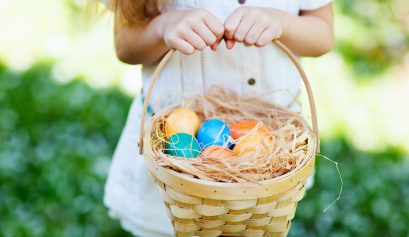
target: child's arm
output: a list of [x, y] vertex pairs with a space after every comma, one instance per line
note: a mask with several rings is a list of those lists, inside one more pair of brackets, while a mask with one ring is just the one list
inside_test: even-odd
[[185, 54], [191, 54], [196, 50], [200, 50], [206, 47], [214, 44], [222, 38], [224, 33], [223, 23], [218, 20], [215, 16], [206, 10], [196, 9], [190, 10], [178, 10], [161, 14], [147, 23], [131, 26], [122, 22], [124, 21], [116, 17], [115, 24], [115, 40], [117, 56], [122, 61], [129, 64], [143, 64], [148, 65], [154, 63], [162, 57], [165, 52], [171, 48], [174, 48]]
[[[225, 22], [225, 36], [229, 39], [233, 39], [237, 42], [243, 42], [248, 45], [255, 45], [259, 47], [264, 46], [274, 39], [279, 39], [295, 53], [301, 56], [319, 56], [324, 54], [333, 48], [334, 44], [332, 3], [319, 9], [310, 11], [302, 11], [298, 17], [279, 10], [270, 8], [245, 7], [241, 7], [234, 11]], [[227, 48], [232, 48], [234, 44], [230, 43]]]

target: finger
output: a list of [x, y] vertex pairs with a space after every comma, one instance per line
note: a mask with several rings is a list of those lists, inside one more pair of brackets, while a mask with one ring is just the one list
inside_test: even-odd
[[245, 42], [243, 42], [244, 46], [249, 47], [253, 45], [248, 44]]
[[205, 16], [202, 18], [204, 22], [207, 26], [213, 33], [216, 37], [216, 40], [221, 40], [224, 34], [224, 27], [221, 21], [215, 16], [210, 13], [207, 13], [207, 16]]
[[255, 44], [265, 30], [266, 30], [267, 26], [264, 25], [256, 22], [250, 29], [245, 37], [244, 42], [247, 45], [255, 45]]
[[218, 46], [218, 44], [214, 44], [210, 46], [211, 50], [216, 51]]
[[210, 48], [214, 51], [216, 51], [218, 46], [220, 43], [222, 39], [220, 39], [215, 42], [215, 43], [210, 46]]
[[244, 16], [241, 21], [239, 25], [234, 34], [234, 40], [238, 42], [243, 42], [247, 34], [255, 22], [255, 19], [248, 17]]
[[210, 46], [211, 50], [216, 51], [219, 44], [219, 42], [217, 42], [211, 45]]
[[279, 33], [277, 29], [272, 27], [269, 27], [265, 29], [256, 42], [256, 46], [258, 47], [262, 47], [266, 45], [272, 41], [274, 39], [278, 38]]
[[244, 11], [240, 10], [240, 8], [236, 10], [226, 19], [226, 20], [224, 24], [225, 31], [224, 34], [227, 39], [233, 39], [234, 34], [236, 31], [236, 30], [240, 24], [242, 18], [244, 14]]
[[191, 44], [184, 40], [180, 38], [177, 39], [173, 41], [175, 42], [172, 43], [172, 47], [177, 50], [186, 55], [190, 55], [194, 53], [195, 51], [195, 49]]
[[182, 35], [182, 39], [186, 40], [186, 41], [192, 45], [195, 49], [202, 50], [206, 47], [206, 42], [197, 34], [193, 31], [190, 31]]
[[235, 43], [235, 41], [231, 39], [225, 39], [226, 48], [228, 49], [232, 49], [234, 47]]
[[205, 23], [201, 24], [197, 24], [194, 26], [193, 27], [194, 32], [198, 35], [204, 40], [207, 45], [211, 45], [215, 43], [216, 43], [217, 39], [215, 35], [208, 27]]

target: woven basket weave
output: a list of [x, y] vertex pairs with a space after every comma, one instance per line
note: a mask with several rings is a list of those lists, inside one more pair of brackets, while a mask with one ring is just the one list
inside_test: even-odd
[[[165, 203], [177, 237], [192, 236], [208, 237], [233, 236], [260, 237], [265, 236], [287, 236], [293, 218], [295, 214], [297, 203], [303, 198], [305, 191], [305, 183], [313, 171], [315, 159], [315, 153], [319, 151], [319, 144], [316, 112], [313, 95], [306, 75], [293, 54], [280, 41], [276, 40], [274, 42], [290, 59], [294, 63], [302, 78], [308, 94], [312, 119], [312, 129], [315, 139], [311, 139], [310, 149], [314, 149], [314, 152], [306, 152], [311, 155], [302, 166], [286, 174], [270, 180], [257, 183], [227, 183], [213, 182], [197, 179], [160, 166], [150, 154], [154, 154], [150, 145], [149, 147], [151, 125], [145, 129], [144, 120], [142, 119], [140, 140], [139, 145], [141, 154], [143, 152], [148, 169], [154, 180]], [[142, 118], [145, 118], [151, 92], [155, 82], [163, 67], [173, 54], [175, 50], [171, 50], [160, 62], [154, 73], [148, 89]], [[145, 147], [144, 141], [148, 141]]]

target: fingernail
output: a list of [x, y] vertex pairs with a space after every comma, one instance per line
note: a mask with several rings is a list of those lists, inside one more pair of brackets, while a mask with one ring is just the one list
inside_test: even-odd
[[214, 51], [216, 51], [218, 46], [218, 44], [216, 43], [210, 46], [210, 48]]
[[226, 48], [228, 49], [232, 49], [234, 46], [235, 42], [232, 40], [227, 40], [226, 43]]

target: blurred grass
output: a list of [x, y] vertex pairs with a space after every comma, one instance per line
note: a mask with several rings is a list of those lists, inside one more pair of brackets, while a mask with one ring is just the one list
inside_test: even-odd
[[21, 74], [7, 70], [4, 66], [0, 66], [0, 141], [0, 221], [0, 236], [10, 237], [27, 236], [127, 236], [118, 223], [110, 219], [102, 202], [104, 184], [112, 153], [124, 123], [131, 99], [114, 90], [94, 90], [77, 80], [62, 86], [51, 79], [51, 66], [47, 64], [39, 64]]
[[302, 236], [306, 237], [321, 236], [380, 236], [400, 236], [405, 237], [409, 236], [409, 229], [408, 225], [409, 217], [409, 178], [409, 158], [398, 149], [391, 147], [380, 153], [369, 153], [356, 150], [343, 137], [330, 140], [323, 140], [321, 154], [339, 162], [340, 169], [344, 183], [344, 189], [340, 200], [325, 213], [321, 212], [337, 197], [340, 182], [335, 169], [335, 165], [317, 156], [316, 182], [312, 189], [307, 192], [306, 198], [299, 203], [296, 216], [289, 236]]
[[[125, 121], [131, 99], [114, 89], [94, 90], [78, 79], [63, 85], [56, 82], [52, 75], [52, 64], [46, 63], [36, 65], [24, 72], [14, 72], [0, 65], [0, 141], [0, 232], [0, 236], [10, 237], [21, 236], [88, 236], [130, 236], [122, 230], [117, 222], [110, 219], [102, 202], [104, 184], [112, 153]], [[409, 161], [401, 151], [391, 147], [380, 153], [369, 153], [355, 150], [342, 136], [331, 140], [323, 140], [321, 153], [339, 162], [344, 181], [344, 192], [341, 200], [325, 213], [321, 213], [337, 196], [340, 182], [333, 164], [318, 157], [316, 183], [299, 205], [290, 236], [408, 236], [409, 206]]]

